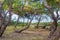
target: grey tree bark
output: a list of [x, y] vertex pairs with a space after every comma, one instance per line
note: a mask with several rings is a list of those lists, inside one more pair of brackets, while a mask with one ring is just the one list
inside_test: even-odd
[[34, 27], [38, 29], [39, 28], [39, 24], [41, 20], [41, 14], [38, 20], [37, 25]]
[[[6, 16], [6, 13], [3, 18], [2, 13], [2, 7], [6, 0], [3, 0], [5, 1], [1, 4], [0, 2], [0, 23], [1, 21], [0, 26], [0, 36], [1, 38], [3, 34], [10, 21], [11, 20], [11, 16], [10, 15], [8, 21], [5, 20]], [[9, 12], [9, 14], [11, 14], [12, 2], [12, 0], [10, 0]]]
[[[60, 36], [59, 32], [56, 30], [58, 30], [57, 27], [58, 22], [57, 24], [58, 19], [57, 21], [58, 15], [57, 13], [57, 17], [55, 17], [53, 8], [50, 6], [48, 4], [46, 0], [44, 0], [44, 5], [49, 11], [51, 15], [51, 17], [53, 21], [53, 22], [50, 29], [50, 34], [46, 40], [59, 40], [59, 36]], [[56, 32], [57, 32], [57, 33], [56, 34]]]
[[32, 21], [36, 13], [35, 12], [30, 20], [29, 25], [28, 23], [27, 27], [25, 27], [18, 31], [15, 32], [20, 33], [25, 30], [29, 28]]

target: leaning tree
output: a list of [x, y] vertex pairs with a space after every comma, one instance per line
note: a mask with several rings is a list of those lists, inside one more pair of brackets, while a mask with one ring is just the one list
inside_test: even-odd
[[[58, 13], [60, 9], [60, 8], [59, 4], [60, 6], [59, 0], [44, 0], [43, 5], [44, 3], [44, 7], [50, 12], [51, 17], [53, 21], [53, 22], [50, 29], [50, 34], [47, 40], [59, 40], [60, 34], [59, 36], [60, 31], [56, 31], [60, 29], [57, 28], [58, 25], [58, 21], [60, 18], [59, 17], [59, 13]], [[56, 12], [56, 15], [53, 13]], [[57, 32], [57, 33], [56, 34], [56, 32]]]
[[0, 2], [0, 38], [2, 36], [6, 28], [7, 27], [11, 20], [11, 14], [12, 4], [12, 0], [9, 0], [9, 8], [8, 6], [9, 10], [9, 16], [7, 21], [6, 18], [8, 12], [6, 13], [3, 8], [3, 6], [6, 2], [7, 0], [2, 1], [4, 2]]

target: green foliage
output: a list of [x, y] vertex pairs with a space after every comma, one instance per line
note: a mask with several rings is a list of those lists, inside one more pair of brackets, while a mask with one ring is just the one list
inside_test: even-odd
[[[18, 22], [18, 26], [26, 26], [26, 23], [20, 22]], [[12, 26], [15, 25], [16, 21], [11, 21], [11, 24]]]
[[51, 22], [44, 22], [39, 24], [46, 26], [51, 26]]
[[60, 22], [58, 22], [58, 26], [60, 27]]
[[48, 4], [53, 7], [55, 8], [60, 7], [59, 4], [60, 6], [60, 1], [59, 3], [60, 0], [47, 0]]
[[[27, 12], [31, 12], [29, 13], [34, 12], [32, 13], [36, 12], [40, 14], [44, 14], [43, 13], [48, 15], [49, 13], [49, 12], [44, 6], [42, 1], [42, 5], [41, 2], [38, 0], [32, 0], [34, 1], [30, 0], [27, 0], [28, 4], [29, 5], [25, 6], [26, 4], [26, 0], [13, 0], [12, 8], [12, 12], [13, 12], [19, 15], [20, 14], [22, 14], [24, 17], [26, 11]], [[47, 0], [48, 4], [53, 7], [55, 8], [53, 9], [58, 9], [56, 8], [60, 7], [58, 3], [59, 3], [59, 0]], [[6, 0], [5, 4], [3, 5], [3, 9], [8, 10], [9, 4], [9, 0]], [[23, 4], [23, 2], [24, 2], [24, 3]], [[54, 2], [54, 3], [53, 4], [53, 2]]]

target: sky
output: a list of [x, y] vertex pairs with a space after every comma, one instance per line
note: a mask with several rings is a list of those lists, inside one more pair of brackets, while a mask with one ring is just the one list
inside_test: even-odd
[[[51, 22], [50, 16], [49, 18], [47, 15], [47, 19], [49, 20], [43, 19], [42, 18], [41, 22]], [[16, 21], [18, 17], [18, 15], [14, 14], [12, 16], [12, 20]], [[32, 23], [34, 23], [38, 22], [35, 18], [34, 20], [33, 18]], [[22, 22], [23, 22], [23, 17], [22, 19], [21, 17], [19, 21]], [[24, 18], [25, 21], [24, 22], [27, 22], [28, 19], [26, 18]], [[45, 14], [45, 16], [46, 16], [46, 15]], [[30, 20], [29, 19], [29, 21], [30, 21]]]
[[[49, 16], [45, 15], [42, 15], [47, 17], [47, 20], [43, 18], [41, 21], [42, 22], [52, 22], [51, 18]], [[14, 14], [12, 16], [12, 20], [16, 21], [18, 17], [18, 15]], [[35, 18], [34, 20], [33, 18], [32, 23], [34, 23], [38, 22]], [[24, 22], [27, 22], [28, 19], [26, 18], [24, 18]], [[23, 22], [23, 18], [20, 18], [19, 21], [22, 22]], [[56, 17], [56, 12], [54, 12], [54, 13]], [[60, 11], [58, 13], [60, 16]], [[30, 21], [30, 20], [29, 19], [29, 21]]]

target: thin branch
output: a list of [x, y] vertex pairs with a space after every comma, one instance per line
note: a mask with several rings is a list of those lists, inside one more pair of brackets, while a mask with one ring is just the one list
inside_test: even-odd
[[57, 10], [56, 12], [57, 16], [58, 19], [59, 16], [58, 11], [60, 10]]
[[0, 5], [2, 5], [7, 1], [5, 0], [4, 0], [2, 4]]
[[52, 8], [52, 7], [48, 5], [46, 0], [44, 0], [44, 6], [49, 9]]
[[16, 30], [16, 26], [18, 25], [19, 20], [21, 16], [19, 14], [19, 16], [16, 22], [14, 27], [15, 27]]
[[12, 9], [11, 11], [12, 7], [12, 0], [10, 0], [9, 4], [10, 2], [9, 9], [9, 15], [8, 24], [9, 24], [11, 20], [11, 16], [12, 14], [11, 13]]
[[58, 13], [59, 9], [56, 11], [57, 17], [56, 16], [57, 20], [60, 20], [60, 16], [59, 18], [60, 15]]
[[51, 18], [54, 20], [56, 20], [56, 17], [55, 17], [53, 8], [50, 6], [48, 4], [46, 0], [44, 0], [44, 5], [49, 11], [51, 15]]
[[59, 18], [56, 19], [59, 20], [60, 20], [60, 16]]

